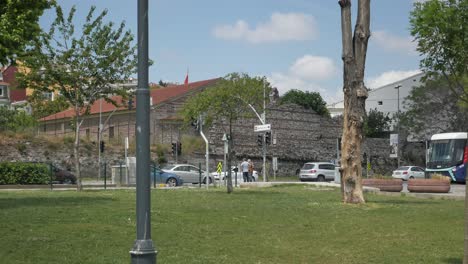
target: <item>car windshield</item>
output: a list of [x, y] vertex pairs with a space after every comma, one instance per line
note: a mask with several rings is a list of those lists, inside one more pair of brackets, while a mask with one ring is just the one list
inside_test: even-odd
[[405, 171], [409, 169], [409, 167], [407, 166], [403, 166], [398, 168], [395, 170], [401, 171]]
[[167, 165], [169, 166], [165, 166], [161, 169], [164, 170], [171, 170], [176, 166], [172, 165]]

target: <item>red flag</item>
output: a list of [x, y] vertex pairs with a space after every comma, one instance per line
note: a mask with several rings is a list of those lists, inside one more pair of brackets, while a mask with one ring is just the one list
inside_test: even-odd
[[184, 83], [184, 85], [188, 86], [189, 80], [188, 72], [187, 72]]

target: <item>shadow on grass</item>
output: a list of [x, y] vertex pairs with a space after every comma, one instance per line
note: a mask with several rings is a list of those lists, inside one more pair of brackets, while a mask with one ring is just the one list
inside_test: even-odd
[[452, 258], [448, 258], [444, 259], [444, 263], [453, 264], [461, 264], [463, 262], [462, 259], [463, 258], [459, 258], [451, 257]]
[[45, 197], [22, 197], [24, 198], [18, 197], [20, 198], [0, 198], [0, 209], [9, 209], [25, 207], [41, 207], [74, 206], [94, 204], [110, 203], [116, 199], [104, 197]]

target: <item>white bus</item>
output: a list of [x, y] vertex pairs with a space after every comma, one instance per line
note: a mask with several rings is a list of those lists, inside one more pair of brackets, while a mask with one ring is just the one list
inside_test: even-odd
[[468, 149], [467, 145], [468, 133], [464, 132], [458, 132], [454, 133], [444, 133], [432, 135], [427, 152], [426, 163], [426, 172], [428, 175], [438, 173], [450, 177], [452, 181], [461, 182], [465, 182], [466, 169], [466, 165], [468, 161]]

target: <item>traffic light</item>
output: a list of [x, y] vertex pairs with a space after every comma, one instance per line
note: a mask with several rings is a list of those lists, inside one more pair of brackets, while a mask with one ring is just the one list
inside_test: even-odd
[[182, 152], [182, 143], [181, 142], [177, 142], [177, 154], [180, 156]]
[[263, 144], [263, 135], [262, 134], [258, 134], [257, 137], [257, 142], [258, 146], [262, 146]]
[[271, 142], [271, 132], [266, 132], [265, 135], [265, 141], [266, 145], [269, 145]]
[[128, 101], [128, 110], [132, 110], [133, 106], [133, 100], [131, 97]]
[[105, 145], [104, 141], [100, 141], [100, 152], [103, 153], [104, 153]]
[[195, 130], [199, 131], [200, 129], [200, 124], [199, 119], [194, 119], [192, 118], [191, 124], [195, 129]]
[[175, 155], [177, 150], [177, 147], [176, 143], [172, 143], [172, 154]]

